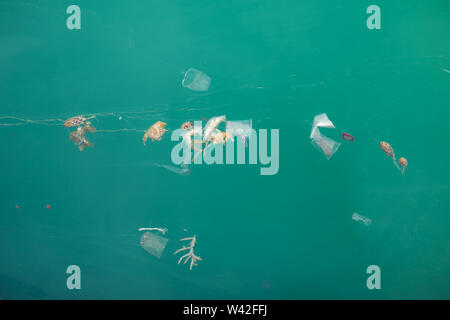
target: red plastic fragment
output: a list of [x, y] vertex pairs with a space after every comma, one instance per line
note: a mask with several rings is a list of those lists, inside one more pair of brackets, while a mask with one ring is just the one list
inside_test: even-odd
[[349, 141], [353, 141], [354, 139], [354, 137], [349, 134], [348, 134], [344, 132], [343, 131], [342, 138], [343, 139]]

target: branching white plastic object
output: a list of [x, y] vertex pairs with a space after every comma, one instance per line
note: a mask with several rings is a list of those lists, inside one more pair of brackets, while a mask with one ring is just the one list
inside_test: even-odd
[[180, 252], [188, 250], [190, 251], [184, 255], [179, 259], [178, 264], [184, 259], [185, 259], [184, 264], [190, 259], [191, 259], [190, 268], [191, 271], [193, 267], [193, 266], [197, 266], [196, 261], [202, 261], [202, 258], [199, 257], [194, 254], [194, 247], [196, 243], [196, 235], [192, 236], [194, 237], [183, 238], [179, 240], [182, 241], [187, 241], [191, 240], [188, 246], [182, 245], [184, 246], [173, 253], [174, 255]]

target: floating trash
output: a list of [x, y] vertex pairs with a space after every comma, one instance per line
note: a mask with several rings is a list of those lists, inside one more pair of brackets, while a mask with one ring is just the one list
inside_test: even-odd
[[334, 128], [335, 128], [334, 124], [331, 122], [326, 114], [327, 113], [321, 113], [323, 114], [316, 115], [313, 120], [313, 124], [310, 136], [311, 139], [313, 139], [319, 127]]
[[185, 73], [184, 77], [182, 81], [182, 86], [190, 89], [194, 91], [207, 91], [209, 88], [211, 82], [211, 78], [208, 75], [201, 71], [197, 70], [193, 68], [189, 68]]
[[408, 165], [408, 162], [406, 158], [402, 157], [400, 158], [399, 158], [398, 162], [401, 167], [402, 167], [402, 171], [401, 172], [403, 176], [405, 170]]
[[15, 209], [20, 210], [22, 210], [22, 207], [20, 205], [16, 204], [15, 205]]
[[317, 129], [314, 134], [313, 138], [311, 142], [313, 146], [317, 149], [329, 160], [337, 151], [338, 150], [341, 143], [339, 143], [334, 140], [320, 134], [320, 131]]
[[359, 214], [355, 212], [354, 214], [353, 212], [352, 218], [353, 220], [361, 223], [365, 225], [366, 226], [370, 226], [372, 222], [370, 218], [360, 215]]
[[193, 128], [193, 124], [190, 122], [188, 121], [186, 122], [181, 125], [181, 129], [185, 130], [189, 130]]
[[205, 142], [210, 140], [212, 135], [214, 132], [218, 127], [221, 122], [226, 122], [226, 117], [224, 114], [223, 116], [219, 116], [210, 118], [207, 122], [204, 128], [203, 137], [203, 138]]
[[187, 241], [191, 240], [188, 246], [183, 245], [182, 248], [179, 249], [173, 253], [175, 255], [180, 252], [187, 250], [189, 250], [188, 252], [179, 259], [178, 264], [184, 259], [185, 259], [184, 264], [186, 264], [189, 259], [191, 259], [190, 268], [191, 271], [193, 267], [193, 266], [197, 266], [196, 261], [202, 261], [202, 258], [194, 254], [194, 247], [196, 243], [196, 234], [192, 237], [180, 239], [180, 241]]
[[229, 121], [227, 121], [226, 126], [226, 132], [234, 136], [240, 137], [245, 139], [246, 138], [250, 137], [252, 128], [252, 119], [248, 119], [250, 120]]
[[88, 121], [82, 126], [84, 127], [78, 127], [76, 131], [71, 132], [69, 135], [70, 140], [72, 140], [76, 146], [78, 146], [79, 151], [83, 151], [85, 147], [91, 147], [94, 145], [86, 139], [86, 133], [88, 132], [95, 133], [96, 129], [92, 126], [90, 122]]
[[64, 126], [67, 127], [77, 127], [81, 125], [86, 121], [90, 119], [95, 117], [96, 116], [92, 116], [87, 118], [83, 116], [74, 116], [76, 117], [72, 117], [66, 120], [65, 119]]
[[352, 142], [354, 139], [354, 137], [349, 134], [348, 134], [344, 132], [343, 132], [342, 136], [342, 140], [343, 138], [344, 140]]
[[158, 231], [162, 233], [164, 235], [169, 230], [166, 228], [148, 227], [141, 227], [143, 228], [139, 228], [138, 231]]
[[140, 243], [141, 247], [149, 253], [159, 259], [161, 256], [165, 248], [168, 241], [168, 239], [148, 231], [144, 233], [144, 234], [141, 238]]
[[386, 142], [382, 141], [380, 143], [380, 147], [385, 153], [388, 156], [393, 160], [393, 162], [397, 168], [401, 171], [401, 170], [397, 163], [396, 164], [396, 159], [394, 150], [390, 144]]
[[170, 165], [158, 164], [154, 164], [155, 166], [163, 168], [168, 170], [179, 175], [186, 176], [190, 174], [191, 172], [191, 170], [189, 168], [185, 167], [178, 167]]
[[167, 131], [164, 127], [168, 124], [162, 121], [158, 121], [152, 125], [145, 133], [143, 137], [143, 144], [146, 145], [146, 141], [149, 137], [152, 141], [158, 140], [156, 141], [159, 141], [162, 139], [162, 135]]

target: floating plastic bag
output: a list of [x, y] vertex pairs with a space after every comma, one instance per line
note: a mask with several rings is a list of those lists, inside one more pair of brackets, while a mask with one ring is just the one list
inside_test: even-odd
[[325, 112], [321, 114], [317, 115], [314, 117], [313, 124], [310, 136], [311, 140], [315, 136], [316, 132], [318, 129], [318, 127], [335, 128], [334, 124], [330, 121]]
[[156, 234], [148, 232], [147, 232], [141, 237], [140, 244], [143, 249], [154, 256], [159, 259], [161, 256], [165, 248], [168, 241], [168, 239], [160, 236]]
[[353, 212], [352, 218], [353, 220], [361, 223], [365, 225], [366, 226], [370, 226], [372, 222], [370, 218], [360, 215], [359, 214], [355, 212], [354, 214]]
[[339, 143], [334, 140], [320, 134], [320, 131], [317, 129], [314, 134], [313, 138], [311, 142], [313, 146], [317, 149], [329, 160], [334, 154], [338, 149], [341, 144], [342, 143]]
[[207, 91], [209, 88], [211, 82], [211, 78], [206, 74], [201, 71], [197, 70], [193, 68], [189, 68], [185, 73], [184, 77], [182, 81], [182, 86], [190, 89], [194, 91]]
[[227, 121], [226, 126], [226, 132], [232, 135], [233, 136], [238, 136], [246, 138], [250, 136], [252, 127], [252, 119], [248, 119], [250, 120], [229, 121]]

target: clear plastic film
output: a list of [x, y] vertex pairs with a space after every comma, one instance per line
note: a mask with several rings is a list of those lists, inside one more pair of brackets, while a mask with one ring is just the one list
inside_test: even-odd
[[232, 135], [233, 136], [238, 136], [242, 137], [247, 138], [250, 136], [252, 127], [252, 119], [248, 119], [250, 120], [243, 120], [227, 121], [226, 126], [226, 132]]
[[319, 130], [317, 129], [315, 132], [311, 142], [313, 146], [323, 154], [328, 160], [336, 153], [339, 148], [341, 144], [332, 139], [325, 136], [321, 135]]
[[182, 86], [190, 89], [194, 91], [207, 91], [209, 88], [211, 82], [211, 78], [208, 75], [201, 71], [197, 70], [193, 68], [189, 68], [185, 73], [184, 77], [182, 81]]
[[164, 237], [158, 235], [147, 231], [142, 236], [140, 242], [141, 247], [149, 253], [159, 259], [161, 256], [165, 248], [168, 241], [168, 239]]
[[352, 218], [353, 220], [361, 223], [365, 225], [366, 226], [370, 226], [372, 222], [373, 221], [369, 218], [359, 214], [355, 212], [354, 214], [353, 212]]
[[311, 131], [310, 138], [313, 139], [317, 132], [319, 127], [331, 128], [335, 128], [334, 124], [330, 121], [326, 113], [321, 113], [323, 114], [316, 115], [313, 120], [312, 130]]

